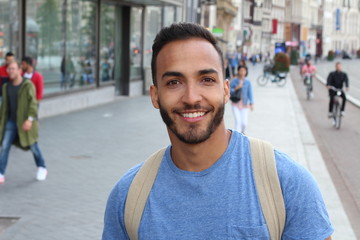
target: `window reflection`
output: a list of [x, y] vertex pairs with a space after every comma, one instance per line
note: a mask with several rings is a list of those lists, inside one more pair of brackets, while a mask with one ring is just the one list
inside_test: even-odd
[[101, 27], [100, 46], [100, 58], [101, 56], [100, 65], [100, 78], [102, 82], [107, 82], [114, 79], [115, 53], [115, 43], [114, 45], [115, 39], [115, 5], [101, 4], [101, 24], [100, 29]]
[[130, 32], [131, 30], [130, 37], [131, 37], [130, 42], [130, 78], [133, 79], [139, 79], [142, 77], [141, 64], [141, 56], [142, 52], [141, 39], [141, 32], [142, 26], [141, 22], [142, 16], [142, 8], [138, 8], [134, 7], [131, 10], [131, 21]]
[[5, 56], [7, 52], [13, 52], [17, 57], [18, 53], [17, 45], [18, 41], [18, 28], [17, 15], [18, 17], [17, 10], [17, 1], [9, 0], [2, 0], [0, 3], [0, 64], [2, 64]]
[[33, 0], [27, 1], [26, 11], [26, 29], [27, 33], [26, 38], [26, 55], [31, 56], [35, 61], [36, 70], [40, 72], [44, 77], [44, 92], [45, 94], [82, 87], [95, 84], [95, 69], [96, 63], [95, 52], [95, 32], [96, 6], [94, 2], [83, 0]]

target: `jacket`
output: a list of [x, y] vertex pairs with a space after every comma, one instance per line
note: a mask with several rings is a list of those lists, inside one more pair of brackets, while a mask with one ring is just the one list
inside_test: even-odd
[[[250, 105], [254, 104], [252, 87], [251, 82], [246, 78], [245, 77], [244, 82], [242, 88], [242, 93], [241, 97], [244, 105]], [[230, 83], [230, 94], [232, 94], [233, 93], [236, 86], [238, 86], [240, 81], [239, 78], [234, 78]]]
[[[19, 90], [18, 95], [17, 118], [16, 122], [18, 133], [19, 138], [14, 144], [24, 150], [28, 150], [31, 145], [38, 141], [38, 136], [37, 105], [37, 101], [35, 95], [35, 88], [31, 81], [23, 78], [23, 82]], [[2, 92], [3, 96], [2, 103], [0, 109], [0, 143], [1, 145], [4, 137], [6, 123], [8, 119], [8, 106], [7, 89], [8, 83], [3, 86]], [[27, 120], [29, 116], [33, 117], [32, 127], [29, 131], [25, 132], [22, 128], [23, 123]]]
[[346, 73], [342, 72], [343, 71], [337, 72], [339, 71], [334, 71], [330, 73], [327, 79], [327, 86], [332, 86], [336, 88], [342, 89], [343, 87], [344, 82], [345, 84], [345, 85], [348, 89], [349, 85], [349, 81]]

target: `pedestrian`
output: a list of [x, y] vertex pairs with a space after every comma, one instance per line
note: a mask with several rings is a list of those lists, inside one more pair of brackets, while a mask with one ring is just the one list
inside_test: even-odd
[[10, 63], [15, 61], [15, 57], [13, 53], [11, 52], [7, 52], [5, 56], [5, 63], [1, 66], [0, 67], [0, 104], [1, 102], [2, 96], [2, 92], [1, 90], [3, 85], [9, 81], [8, 73], [7, 72], [7, 68]]
[[316, 67], [312, 64], [310, 59], [305, 59], [305, 63], [302, 68], [301, 72], [302, 72], [301, 76], [303, 76], [303, 81], [305, 86], [309, 85], [310, 87], [310, 95], [312, 99], [314, 97], [313, 90], [313, 79], [316, 73]]
[[227, 58], [226, 60], [225, 58], [224, 62], [225, 74], [225, 78], [229, 80], [233, 78], [233, 74], [232, 69]]
[[104, 62], [101, 65], [101, 73], [102, 73], [101, 75], [102, 81], [109, 81], [110, 79], [110, 72], [111, 66], [108, 61], [108, 58], [105, 58]]
[[3, 99], [0, 110], [0, 143], [2, 147], [0, 153], [0, 184], [5, 183], [5, 172], [8, 160], [10, 149], [13, 143], [24, 150], [30, 149], [33, 154], [37, 168], [36, 179], [40, 181], [45, 180], [47, 175], [47, 171], [44, 159], [38, 144], [37, 100], [36, 99], [34, 86], [30, 80], [26, 79], [21, 76], [20, 64], [13, 62], [8, 65], [7, 69], [10, 81], [3, 86]]
[[327, 81], [327, 85], [326, 83], [329, 93], [329, 109], [328, 116], [330, 119], [333, 115], [332, 113], [333, 109], [334, 97], [336, 96], [336, 92], [338, 92], [334, 89], [342, 89], [341, 94], [342, 101], [341, 110], [341, 114], [344, 115], [345, 108], [346, 102], [346, 96], [344, 91], [343, 90], [344, 85], [347, 92], [348, 92], [349, 88], [349, 81], [348, 77], [346, 73], [342, 71], [342, 66], [340, 62], [335, 63], [336, 70], [332, 72], [328, 75]]
[[33, 66], [33, 59], [30, 57], [26, 56], [22, 58], [21, 63], [21, 67], [23, 71], [23, 75], [22, 73], [23, 78], [30, 79], [34, 85], [35, 87], [36, 94], [36, 98], [38, 103], [39, 104], [43, 97], [43, 90], [44, 88], [43, 77], [37, 70], [36, 72]]
[[234, 115], [235, 123], [235, 130], [244, 134], [248, 123], [248, 116], [249, 108], [252, 112], [254, 108], [254, 101], [253, 96], [252, 85], [250, 81], [247, 77], [247, 67], [242, 65], [238, 66], [238, 77], [233, 79], [230, 84], [230, 94], [231, 94], [238, 90], [241, 90], [241, 100], [234, 102], [233, 100], [232, 104], [232, 110]]
[[231, 55], [230, 59], [229, 60], [229, 61], [231, 68], [233, 74], [237, 74], [236, 73], [235, 71], [238, 65], [238, 55], [236, 51], [234, 51]]
[[244, 59], [242, 59], [239, 61], [239, 65], [247, 67], [246, 62]]
[[61, 86], [60, 84], [61, 89], [67, 89], [67, 85], [69, 81], [70, 83], [70, 87], [74, 86], [75, 82], [75, 78], [74, 80], [75, 74], [75, 67], [73, 62], [70, 56], [64, 56], [61, 62], [60, 70], [61, 72]]
[[[174, 240], [179, 239], [270, 239], [269, 233], [259, 201], [254, 180], [248, 138], [234, 130], [226, 129], [223, 116], [225, 107], [230, 95], [229, 82], [225, 80], [222, 53], [215, 38], [207, 29], [193, 23], [177, 23], [162, 29], [157, 35], [153, 43], [152, 68], [153, 85], [149, 88], [153, 106], [158, 109], [167, 128], [171, 145], [167, 147], [164, 153], [160, 153], [160, 165], [153, 184], [143, 209], [136, 208], [128, 213], [125, 220], [125, 204], [131, 204], [136, 201], [127, 201], [129, 187], [142, 165], [140, 164], [128, 171], [112, 190], [106, 206], [104, 228], [102, 239], [107, 240], [129, 239], [129, 231], [138, 235], [138, 239]], [[276, 163], [286, 208], [286, 223], [282, 235], [282, 240], [295, 239], [329, 239], [333, 231], [321, 194], [314, 179], [307, 170], [284, 154], [275, 150]], [[128, 216], [138, 216], [141, 221], [139, 227], [129, 228], [125, 224], [129, 220]], [[137, 192], [139, 185], [135, 185], [132, 189]], [[146, 175], [143, 184], [148, 183]]]

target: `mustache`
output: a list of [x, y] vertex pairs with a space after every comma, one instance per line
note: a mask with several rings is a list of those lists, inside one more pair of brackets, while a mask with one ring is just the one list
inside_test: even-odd
[[188, 104], [186, 104], [182, 107], [176, 108], [173, 109], [173, 112], [177, 113], [185, 111], [195, 110], [199, 110], [212, 111], [214, 110], [214, 107], [208, 106], [203, 106], [199, 104], [192, 105]]

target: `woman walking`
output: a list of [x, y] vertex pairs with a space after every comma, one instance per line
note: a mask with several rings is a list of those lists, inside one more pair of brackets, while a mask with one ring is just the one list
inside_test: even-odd
[[252, 86], [250, 81], [247, 77], [247, 67], [242, 65], [238, 66], [238, 77], [232, 80], [230, 84], [230, 95], [234, 95], [237, 90], [240, 90], [241, 94], [240, 100], [232, 100], [232, 110], [234, 115], [235, 121], [235, 130], [236, 130], [244, 134], [248, 121], [248, 114], [249, 108], [252, 112], [254, 103], [253, 99], [253, 95]]

